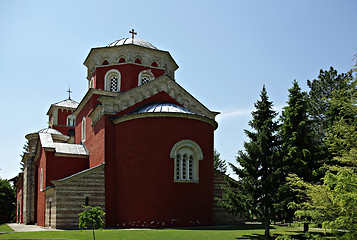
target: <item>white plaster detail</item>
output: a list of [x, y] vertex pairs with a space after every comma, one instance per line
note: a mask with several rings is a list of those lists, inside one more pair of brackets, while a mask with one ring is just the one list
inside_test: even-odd
[[[121, 84], [121, 75], [119, 71], [115, 69], [110, 69], [105, 75], [105, 90], [108, 91], [116, 92], [120, 92]], [[116, 84], [116, 88], [115, 86]], [[115, 82], [117, 83], [114, 83]], [[116, 89], [113, 89], [114, 88]]]

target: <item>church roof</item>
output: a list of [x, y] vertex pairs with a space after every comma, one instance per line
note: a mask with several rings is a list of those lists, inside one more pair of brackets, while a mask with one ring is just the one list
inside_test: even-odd
[[62, 101], [61, 101], [57, 103], [52, 104], [53, 106], [64, 107], [73, 108], [77, 108], [77, 107], [79, 103], [71, 99], [67, 99]]
[[157, 50], [157, 48], [155, 46], [148, 42], [144, 40], [136, 38], [124, 38], [117, 40], [107, 45], [107, 47], [122, 46], [120, 45], [132, 44], [140, 46]]
[[52, 137], [50, 134], [46, 133], [39, 133], [40, 142], [42, 147], [47, 149], [51, 149], [55, 151], [56, 155], [75, 155], [85, 157], [87, 157], [89, 154], [87, 150], [84, 145], [78, 144], [74, 144], [64, 143], [54, 142]]
[[132, 113], [139, 113], [158, 112], [172, 112], [181, 113], [194, 114], [191, 112], [183, 107], [172, 103], [162, 102], [158, 102], [156, 103], [152, 103], [143, 107], [138, 110], [136, 110]]
[[47, 113], [47, 115], [49, 115], [53, 109], [53, 107], [67, 108], [76, 109], [78, 107], [79, 103], [69, 98], [68, 99], [52, 104], [49, 109]]
[[51, 128], [46, 128], [42, 129], [36, 132], [39, 133], [45, 133], [52, 134], [63, 135], [62, 133], [55, 129]]

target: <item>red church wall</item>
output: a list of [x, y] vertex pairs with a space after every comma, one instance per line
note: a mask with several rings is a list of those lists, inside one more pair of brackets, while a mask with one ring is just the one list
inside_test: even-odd
[[[45, 222], [45, 195], [42, 191], [44, 190], [47, 185], [46, 178], [46, 161], [47, 159], [45, 151], [42, 147], [41, 151], [36, 163], [35, 182], [35, 190], [36, 188], [35, 197], [35, 223], [36, 221], [38, 226], [44, 226]], [[42, 170], [42, 186], [41, 183], [41, 168]]]
[[23, 180], [21, 176], [20, 178], [16, 184], [16, 223], [23, 223]]
[[[41, 226], [45, 226], [45, 194], [42, 192], [45, 188], [52, 185], [51, 180], [58, 180], [67, 177], [84, 170], [88, 169], [89, 163], [87, 158], [77, 158], [60, 156], [55, 156], [55, 152], [49, 151], [45, 151], [42, 147], [41, 153], [37, 161], [36, 166], [36, 186], [37, 192], [36, 196], [37, 201], [36, 206], [36, 215], [37, 225]], [[41, 168], [42, 169], [42, 186], [41, 184]], [[41, 192], [41, 185], [43, 190]]]
[[103, 117], [93, 128], [91, 125], [91, 119], [87, 117], [86, 123], [87, 127], [86, 128], [86, 139], [84, 142], [85, 146], [86, 146], [90, 153], [89, 162], [89, 166], [90, 168], [101, 164], [104, 162], [105, 152], [105, 118]]
[[[213, 126], [205, 122], [190, 119], [162, 117], [160, 118], [143, 118], [120, 123], [115, 126], [115, 137], [112, 142], [115, 150], [112, 155], [107, 157], [106, 166], [106, 207], [107, 213], [106, 218], [108, 226], [131, 227], [160, 227], [206, 225], [211, 224], [212, 215], [213, 193]], [[182, 139], [189, 139], [194, 141], [201, 147], [204, 159], [199, 161], [199, 183], [182, 183], [174, 182], [174, 159], [170, 158], [171, 148]], [[113, 204], [109, 209], [109, 203]], [[113, 206], [115, 201], [115, 208]]]
[[165, 72], [165, 71], [161, 69], [151, 68], [144, 66], [133, 64], [124, 64], [120, 65], [104, 67], [100, 67], [96, 68], [96, 70], [93, 75], [95, 79], [96, 85], [95, 84], [96, 89], [100, 89], [104, 90], [105, 89], [104, 85], [105, 81], [104, 79], [107, 72], [112, 69], [115, 69], [119, 71], [121, 75], [121, 86], [120, 91], [123, 92], [127, 91], [133, 88], [138, 86], [138, 78], [139, 74], [141, 71], [151, 69], [151, 70], [155, 77], [156, 78], [166, 73]]
[[58, 123], [56, 124], [61, 125], [62, 125], [66, 126], [67, 124], [67, 117], [72, 114], [72, 110], [62, 109], [58, 109]]
[[63, 126], [53, 125], [52, 128], [59, 131], [60, 132], [64, 135], [68, 135], [68, 131], [71, 129], [75, 130], [75, 127], [65, 126]]

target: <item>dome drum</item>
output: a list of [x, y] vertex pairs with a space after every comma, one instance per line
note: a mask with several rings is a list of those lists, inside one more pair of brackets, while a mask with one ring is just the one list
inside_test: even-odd
[[[118, 39], [118, 43], [114, 43], [110, 44], [106, 47], [96, 48], [92, 48], [83, 64], [88, 68], [87, 75], [87, 80], [91, 77], [94, 71], [98, 67], [104, 66], [108, 66], [123, 64], [139, 64], [151, 68], [159, 68], [165, 70], [167, 75], [174, 79], [174, 73], [178, 66], [174, 60], [171, 56], [169, 52], [156, 49], [155, 47], [148, 47], [143, 44], [140, 45], [136, 44], [120, 44]], [[104, 65], [102, 64], [105, 60], [109, 64]], [[139, 58], [141, 63], [136, 62]], [[125, 62], [122, 60], [125, 59]]]

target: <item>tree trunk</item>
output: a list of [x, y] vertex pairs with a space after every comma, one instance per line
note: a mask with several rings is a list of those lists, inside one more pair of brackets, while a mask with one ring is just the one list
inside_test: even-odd
[[95, 228], [93, 226], [93, 239], [95, 240], [95, 231], [94, 233]]
[[270, 236], [270, 219], [266, 219], [265, 222], [265, 237], [267, 240]]

